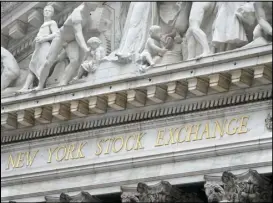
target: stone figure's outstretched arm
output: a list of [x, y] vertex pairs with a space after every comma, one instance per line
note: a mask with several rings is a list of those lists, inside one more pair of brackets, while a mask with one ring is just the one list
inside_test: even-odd
[[88, 52], [89, 50], [89, 48], [88, 48], [83, 35], [82, 31], [82, 27], [81, 23], [74, 23], [73, 26], [75, 34], [75, 37], [77, 42], [80, 47], [84, 52]]
[[262, 6], [264, 5], [262, 4], [266, 2], [254, 2], [254, 5], [255, 13], [258, 23], [266, 33], [272, 36], [272, 26], [268, 23], [266, 19], [266, 15], [264, 10]]

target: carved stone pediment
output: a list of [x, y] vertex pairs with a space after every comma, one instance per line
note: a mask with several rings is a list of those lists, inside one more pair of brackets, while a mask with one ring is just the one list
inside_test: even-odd
[[130, 203], [137, 202], [202, 202], [197, 196], [197, 195], [193, 193], [189, 193], [187, 194], [182, 191], [176, 187], [171, 185], [169, 182], [165, 181], [161, 181], [157, 184], [149, 186], [145, 183], [139, 182], [141, 183], [138, 183], [136, 188], [134, 187], [130, 187], [122, 186], [121, 188], [122, 192], [121, 196], [122, 202], [132, 202]]
[[241, 174], [235, 175], [230, 172], [226, 171], [220, 176], [205, 176], [204, 179], [206, 180], [205, 187], [205, 191], [209, 202], [240, 202], [244, 203], [259, 202], [272, 202], [272, 185], [271, 181], [267, 178], [261, 175], [255, 170], [250, 169], [246, 172]]
[[67, 202], [71, 203], [72, 202], [100, 202], [102, 201], [95, 197], [94, 197], [87, 192], [82, 191], [77, 195], [71, 196], [61, 192], [60, 197], [55, 197], [45, 196], [46, 203], [47, 202], [53, 202], [58, 203], [56, 202], [62, 203]]

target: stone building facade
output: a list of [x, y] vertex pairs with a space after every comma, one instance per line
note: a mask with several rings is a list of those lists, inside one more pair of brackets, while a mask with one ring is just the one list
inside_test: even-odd
[[272, 16], [272, 2], [110, 2], [1, 2], [1, 202], [272, 202]]

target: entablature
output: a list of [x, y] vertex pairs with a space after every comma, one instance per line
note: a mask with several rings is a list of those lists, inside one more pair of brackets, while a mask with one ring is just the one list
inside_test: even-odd
[[272, 49], [271, 45], [268, 45], [249, 49], [240, 49], [228, 52], [205, 57], [201, 59], [185, 61], [180, 63], [163, 65], [158, 66], [143, 74], [132, 72], [115, 76], [103, 80], [86, 81], [81, 83], [58, 87], [49, 88], [39, 91], [33, 91], [23, 94], [19, 94], [1, 98], [1, 127], [9, 128], [13, 129], [51, 123], [54, 118], [60, 121], [65, 121], [87, 116], [104, 115], [109, 112], [133, 109], [141, 107], [177, 101], [184, 99], [197, 98], [201, 96], [210, 95], [232, 91], [244, 90], [250, 87], [259, 87], [272, 83]]

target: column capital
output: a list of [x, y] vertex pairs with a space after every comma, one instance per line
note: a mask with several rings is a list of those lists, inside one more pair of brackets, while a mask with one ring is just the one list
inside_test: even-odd
[[206, 176], [204, 177], [206, 181], [204, 186], [205, 188], [205, 192], [207, 196], [209, 202], [240, 202], [244, 203], [251, 202], [271, 202], [272, 192], [272, 184], [270, 180], [257, 172], [256, 170], [251, 170], [251, 169], [246, 172], [241, 174], [235, 175], [228, 171], [223, 172], [222, 176]]

